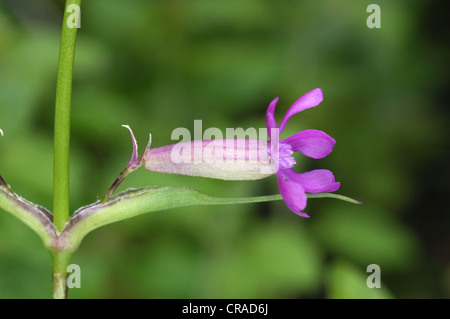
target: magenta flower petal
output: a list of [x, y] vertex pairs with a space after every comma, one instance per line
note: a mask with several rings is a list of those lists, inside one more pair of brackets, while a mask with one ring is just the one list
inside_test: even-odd
[[287, 170], [280, 170], [277, 174], [278, 181], [280, 192], [284, 200], [286, 205], [296, 214], [303, 217], [310, 217], [306, 214], [301, 211], [306, 207], [306, 203], [307, 199], [305, 191], [302, 185], [284, 176], [284, 172]]
[[271, 102], [266, 112], [266, 124], [268, 132], [268, 135], [270, 138], [271, 134], [271, 129], [276, 128], [278, 128], [274, 114], [276, 105], [279, 99], [278, 97]]
[[339, 189], [340, 183], [335, 181], [334, 175], [331, 171], [324, 169], [318, 169], [303, 173], [298, 173], [291, 169], [283, 169], [283, 175], [290, 180], [298, 184], [301, 184], [305, 191], [309, 193], [333, 192]]
[[290, 118], [295, 114], [309, 108], [314, 107], [321, 103], [323, 99], [323, 93], [321, 89], [317, 88], [307, 93], [298, 99], [288, 110], [284, 116], [280, 124], [279, 129], [281, 134]]
[[290, 145], [293, 151], [302, 153], [306, 156], [316, 159], [322, 158], [330, 154], [336, 142], [334, 139], [327, 134], [319, 130], [309, 129], [311, 130], [305, 130], [295, 134], [281, 141], [281, 143], [285, 143]]

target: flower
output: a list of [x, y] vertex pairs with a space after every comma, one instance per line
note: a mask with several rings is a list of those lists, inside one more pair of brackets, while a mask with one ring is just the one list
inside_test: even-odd
[[[323, 169], [314, 170], [300, 174], [291, 169], [295, 162], [294, 158], [291, 156], [293, 152], [299, 152], [306, 156], [316, 159], [322, 158], [328, 155], [332, 150], [336, 142], [333, 138], [323, 132], [318, 130], [311, 129], [299, 132], [279, 142], [279, 160], [277, 176], [280, 192], [287, 206], [296, 214], [305, 217], [309, 217], [306, 213], [302, 212], [306, 206], [307, 197], [306, 192], [312, 193], [333, 192], [339, 189], [340, 183], [335, 181], [334, 175], [331, 171]], [[277, 139], [281, 134], [290, 118], [295, 114], [300, 112], [306, 109], [314, 107], [321, 103], [323, 99], [323, 94], [321, 89], [314, 89], [301, 97], [289, 108], [280, 123], [278, 128], [275, 118], [274, 113], [278, 98], [274, 99], [270, 104], [266, 113], [266, 125], [273, 138], [273, 131], [278, 131]]]
[[289, 109], [284, 116], [278, 128], [275, 118], [274, 113], [278, 98], [274, 99], [270, 104], [266, 113], [267, 130], [271, 141], [246, 138], [184, 141], [174, 144], [151, 149], [149, 144], [142, 156], [138, 160], [135, 140], [129, 128], [133, 142], [133, 154], [129, 166], [134, 169], [143, 165], [147, 170], [161, 173], [186, 175], [228, 180], [251, 180], [260, 179], [276, 174], [278, 181], [280, 192], [288, 208], [298, 215], [305, 217], [309, 217], [306, 213], [302, 212], [305, 208], [307, 199], [306, 192], [311, 193], [333, 192], [339, 188], [340, 183], [336, 182], [331, 170], [319, 169], [303, 173], [298, 173], [291, 169], [296, 163], [292, 155], [295, 151], [312, 158], [317, 159], [327, 156], [332, 150], [336, 141], [324, 132], [312, 129], [299, 132], [279, 142], [279, 137], [291, 117], [295, 114], [318, 105], [324, 99], [321, 89], [315, 89], [300, 97]]

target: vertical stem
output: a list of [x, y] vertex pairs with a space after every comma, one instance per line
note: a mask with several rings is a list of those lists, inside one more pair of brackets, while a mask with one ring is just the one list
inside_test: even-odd
[[66, 3], [62, 27], [57, 80], [55, 110], [54, 139], [54, 224], [57, 231], [61, 232], [65, 225], [69, 219], [69, 156], [70, 134], [70, 117], [72, 84], [74, 57], [77, 28], [70, 24], [69, 19], [75, 19], [76, 9], [71, 10], [75, 5], [78, 6], [78, 14], [81, 3], [81, 0], [67, 0]]
[[67, 268], [70, 263], [71, 253], [63, 252], [51, 252], [52, 256], [52, 274], [53, 296], [54, 299], [67, 299]]
[[[67, 0], [63, 19], [61, 37], [57, 78], [55, 109], [54, 138], [54, 194], [53, 221], [55, 229], [59, 232], [63, 230], [65, 225], [69, 219], [69, 163], [70, 129], [70, 119], [72, 86], [73, 70], [77, 28], [76, 22], [80, 17], [80, 10], [81, 0]], [[52, 251], [52, 265], [53, 297], [56, 299], [63, 299], [67, 298], [67, 266], [69, 265], [71, 254], [63, 251]]]

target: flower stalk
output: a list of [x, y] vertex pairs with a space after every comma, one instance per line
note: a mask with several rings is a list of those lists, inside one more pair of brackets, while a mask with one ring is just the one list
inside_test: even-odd
[[8, 186], [2, 177], [0, 175], [0, 186], [6, 187], [7, 189]]
[[107, 202], [110, 198], [114, 192], [121, 183], [128, 175], [134, 171], [135, 170], [132, 170], [127, 167], [122, 171], [100, 201], [100, 204], [103, 204]]
[[131, 158], [127, 166], [120, 174], [116, 179], [112, 185], [100, 201], [100, 204], [103, 204], [107, 202], [117, 188], [126, 177], [133, 172], [144, 165], [144, 156], [148, 151], [150, 147], [151, 143], [151, 135], [150, 135], [148, 144], [145, 150], [138, 159], [138, 149], [137, 142], [133, 133], [131, 129], [128, 125], [121, 125], [129, 131], [133, 147], [132, 151]]

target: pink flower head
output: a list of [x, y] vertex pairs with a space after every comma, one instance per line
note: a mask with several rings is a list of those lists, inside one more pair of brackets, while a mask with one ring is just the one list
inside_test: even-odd
[[[322, 158], [328, 155], [332, 150], [336, 142], [333, 138], [323, 132], [318, 130], [311, 129], [299, 132], [279, 142], [279, 156], [277, 175], [280, 192], [287, 206], [296, 214], [305, 217], [309, 217], [307, 214], [302, 212], [306, 206], [307, 197], [305, 192], [312, 193], [333, 192], [339, 189], [340, 183], [335, 181], [334, 175], [331, 171], [323, 169], [314, 170], [303, 173], [298, 173], [291, 169], [295, 162], [294, 158], [291, 156], [293, 152], [299, 152], [306, 156], [316, 159]], [[281, 134], [290, 118], [295, 114], [309, 108], [317, 106], [323, 99], [323, 95], [322, 90], [317, 88], [307, 93], [301, 97], [291, 106], [282, 119], [279, 128], [277, 125], [274, 114], [275, 109], [278, 98], [274, 99], [270, 104], [266, 113], [266, 123], [269, 136], [275, 132], [279, 133], [277, 137]]]

